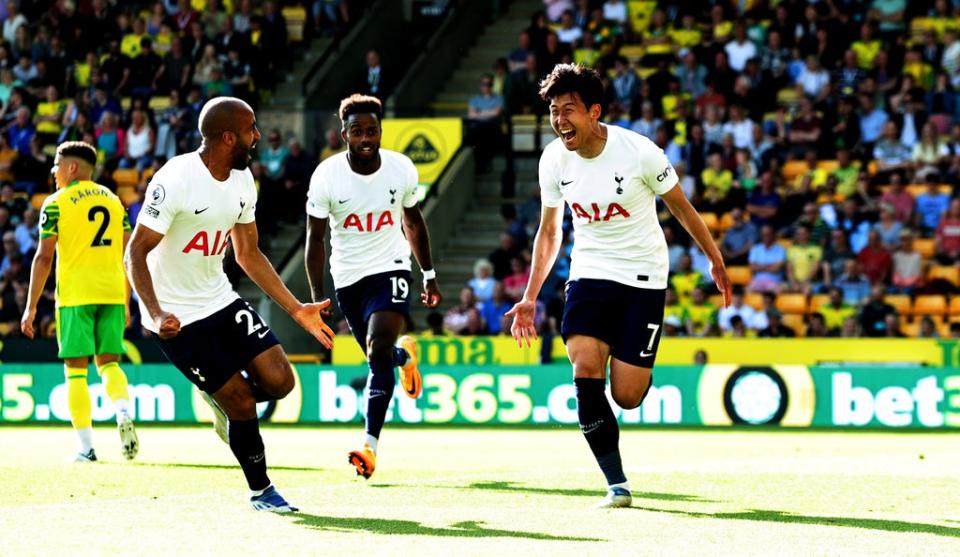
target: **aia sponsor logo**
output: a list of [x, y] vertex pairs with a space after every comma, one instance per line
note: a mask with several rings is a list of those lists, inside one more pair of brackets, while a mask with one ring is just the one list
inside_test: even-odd
[[578, 203], [571, 204], [571, 210], [575, 218], [585, 219], [587, 223], [598, 222], [605, 222], [618, 217], [625, 218], [630, 218], [630, 213], [618, 203], [612, 203], [603, 208], [597, 203], [592, 203], [586, 208]]
[[375, 213], [366, 213], [366, 215], [349, 214], [343, 221], [343, 229], [348, 230], [354, 227], [357, 232], [378, 232], [383, 228], [395, 225], [391, 211], [385, 211], [376, 216]]
[[204, 257], [222, 255], [229, 244], [229, 231], [221, 231], [217, 230], [214, 234], [210, 234], [206, 231], [201, 231], [196, 234], [181, 251], [185, 254], [189, 254], [194, 251], [200, 252]]

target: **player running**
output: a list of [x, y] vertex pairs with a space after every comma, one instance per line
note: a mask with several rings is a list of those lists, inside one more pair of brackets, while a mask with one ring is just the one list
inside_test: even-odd
[[349, 453], [348, 458], [358, 474], [368, 479], [374, 472], [378, 441], [396, 383], [394, 368], [400, 366], [400, 383], [407, 397], [417, 398], [423, 388], [417, 364], [417, 345], [411, 336], [399, 337], [409, 321], [411, 271], [409, 259], [411, 248], [422, 270], [424, 285], [421, 302], [432, 309], [440, 303], [441, 296], [432, 262], [428, 230], [417, 203], [418, 172], [411, 160], [403, 154], [380, 148], [382, 109], [380, 100], [369, 96], [353, 95], [341, 101], [339, 112], [343, 125], [341, 133], [349, 149], [322, 162], [312, 175], [307, 198], [306, 270], [314, 301], [323, 298], [325, 257], [324, 242], [328, 218], [330, 222], [332, 251], [330, 265], [338, 302], [354, 336], [367, 355], [369, 369], [364, 447]]
[[39, 244], [32, 264], [27, 306], [21, 320], [21, 331], [29, 338], [34, 338], [36, 310], [56, 252], [56, 317], [59, 357], [64, 359], [68, 402], [72, 424], [78, 436], [80, 448], [74, 462], [92, 462], [98, 460], [92, 444], [92, 406], [87, 381], [89, 359], [92, 355], [107, 394], [114, 403], [123, 456], [130, 461], [137, 455], [139, 443], [130, 413], [127, 377], [119, 365], [120, 356], [124, 354], [123, 335], [129, 320], [129, 289], [122, 263], [123, 251], [130, 236], [130, 224], [120, 199], [105, 187], [91, 181], [97, 158], [96, 148], [84, 142], [65, 142], [57, 148], [53, 169], [57, 190], [43, 202], [39, 224]]
[[564, 200], [572, 210], [575, 237], [561, 329], [574, 374], [580, 427], [608, 483], [608, 494], [596, 507], [627, 507], [633, 502], [619, 453], [619, 427], [605, 394], [607, 363], [609, 359], [612, 397], [622, 409], [638, 408], [649, 390], [660, 336], [668, 271], [667, 247], [657, 217], [655, 199], [658, 194], [711, 261], [711, 273], [727, 305], [732, 296], [722, 257], [704, 223], [677, 185], [677, 175], [661, 149], [648, 139], [633, 132], [600, 123], [603, 84], [596, 71], [575, 65], [557, 65], [541, 84], [540, 96], [549, 102], [552, 127], [559, 137], [545, 148], [538, 167], [543, 211], [534, 244], [531, 276], [522, 300], [506, 314], [514, 318], [511, 331], [518, 343], [537, 338], [534, 323], [536, 299], [559, 251]]
[[260, 136], [252, 109], [242, 100], [223, 96], [208, 102], [200, 113], [200, 130], [203, 140], [200, 150], [172, 158], [153, 177], [127, 253], [126, 264], [140, 301], [144, 327], [156, 334], [162, 351], [179, 370], [200, 389], [216, 412], [218, 433], [228, 443], [242, 469], [251, 491], [250, 502], [254, 509], [281, 512], [297, 511], [278, 493], [268, 478], [264, 447], [259, 428], [255, 403], [283, 398], [292, 390], [295, 381], [291, 365], [273, 332], [250, 305], [233, 290], [223, 270], [224, 251], [231, 240], [237, 261], [250, 278], [301, 326], [329, 348], [334, 334], [323, 322], [319, 313], [331, 302], [302, 304], [292, 295], [258, 247], [258, 232], [255, 220], [256, 192], [253, 176], [249, 170], [250, 153]]

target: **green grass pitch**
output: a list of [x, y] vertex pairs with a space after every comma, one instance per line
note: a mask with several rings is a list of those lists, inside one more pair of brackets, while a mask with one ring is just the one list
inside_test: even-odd
[[135, 463], [123, 462], [114, 429], [98, 425], [94, 442], [102, 462], [85, 465], [64, 463], [75, 444], [70, 428], [0, 428], [2, 495], [0, 499], [0, 555], [484, 555], [804, 555], [960, 555], [960, 436], [947, 434], [654, 430], [624, 430], [620, 442], [635, 498], [633, 509], [596, 511], [589, 508], [603, 494], [602, 477], [577, 429], [403, 429], [387, 426], [381, 441], [377, 472], [370, 481], [356, 480], [345, 456], [361, 438], [361, 428], [264, 428], [272, 481], [302, 513], [280, 516], [249, 510], [244, 481], [230, 453], [209, 428], [140, 428], [141, 452]]

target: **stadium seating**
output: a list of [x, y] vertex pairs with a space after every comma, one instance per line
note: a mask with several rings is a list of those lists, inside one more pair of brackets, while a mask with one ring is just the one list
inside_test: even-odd
[[752, 278], [752, 272], [748, 266], [731, 266], [726, 268], [731, 284], [736, 285], [748, 285]]
[[776, 308], [781, 312], [785, 314], [793, 314], [802, 315], [807, 312], [807, 300], [805, 294], [787, 293], [782, 293], [777, 296], [776, 303]]
[[890, 305], [901, 315], [908, 315], [911, 310], [912, 304], [910, 296], [900, 294], [884, 295], [884, 302]]
[[960, 287], [960, 267], [954, 266], [935, 265], [930, 267], [926, 277], [929, 282], [938, 279], [946, 280], [954, 286]]
[[915, 317], [922, 316], [941, 316], [945, 315], [947, 308], [946, 298], [941, 295], [921, 295], [916, 297], [913, 304], [912, 313]]

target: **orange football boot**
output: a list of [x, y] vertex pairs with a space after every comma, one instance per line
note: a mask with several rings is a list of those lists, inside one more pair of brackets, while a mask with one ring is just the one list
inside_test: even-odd
[[368, 443], [362, 449], [351, 451], [348, 455], [348, 460], [356, 469], [357, 476], [362, 476], [366, 479], [370, 479], [375, 470], [376, 455]]
[[422, 380], [420, 372], [418, 368], [418, 353], [417, 344], [414, 338], [408, 335], [403, 335], [398, 342], [399, 346], [408, 352], [408, 360], [400, 369], [399, 375], [402, 388], [408, 397], [415, 399], [419, 397], [422, 391]]

